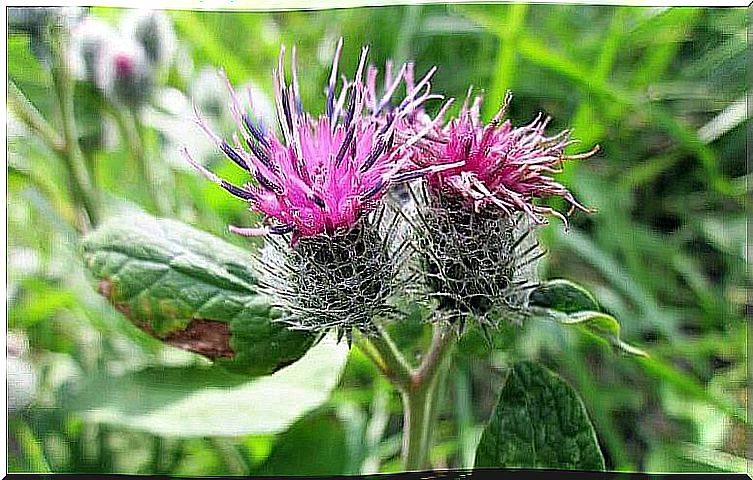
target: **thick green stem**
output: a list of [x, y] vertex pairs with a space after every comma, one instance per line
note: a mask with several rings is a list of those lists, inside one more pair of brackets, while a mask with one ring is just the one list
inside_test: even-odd
[[379, 369], [401, 393], [404, 412], [403, 443], [403, 454], [404, 469], [408, 471], [424, 470], [430, 467], [429, 458], [432, 436], [432, 429], [437, 411], [437, 396], [441, 373], [449, 367], [450, 353], [457, 339], [457, 334], [452, 326], [439, 324], [434, 327], [432, 343], [420, 366], [416, 368], [411, 367], [385, 330], [378, 325], [378, 335], [369, 337], [358, 334], [355, 340], [359, 348]]
[[432, 439], [431, 435], [437, 412], [437, 397], [440, 374], [449, 367], [449, 354], [457, 339], [455, 331], [451, 327], [440, 324], [435, 327], [431, 346], [419, 368], [412, 373], [410, 386], [402, 391], [404, 410], [403, 454], [404, 468], [409, 471], [424, 470], [430, 468], [429, 455]]
[[404, 411], [403, 440], [403, 460], [405, 470], [410, 471], [423, 470], [429, 467], [428, 463], [429, 439], [432, 397], [434, 393], [436, 382], [432, 381], [427, 384], [423, 384], [407, 390], [402, 391], [402, 396]]

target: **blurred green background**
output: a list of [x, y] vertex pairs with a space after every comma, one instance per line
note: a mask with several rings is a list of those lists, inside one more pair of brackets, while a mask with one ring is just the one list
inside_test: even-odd
[[[436, 5], [267, 13], [170, 11], [157, 27], [158, 61], [130, 66], [144, 69], [144, 84], [116, 86], [96, 74], [75, 81], [73, 114], [84, 159], [105, 216], [135, 208], [178, 219], [250, 249], [253, 242], [227, 234], [226, 224], [249, 225], [255, 220], [243, 204], [186, 168], [177, 151], [184, 145], [226, 178], [243, 179], [192, 123], [192, 103], [224, 134], [232, 134], [225, 88], [215, 73], [221, 66], [234, 84], [252, 86], [257, 114], [271, 122], [271, 75], [280, 44], [297, 45], [303, 102], [310, 111], [321, 112], [332, 52], [340, 34], [345, 38], [342, 67], [352, 75], [362, 43], [371, 45], [370, 60], [378, 65], [414, 59], [419, 73], [438, 65], [432, 90], [462, 99], [470, 85], [486, 92], [487, 119], [509, 88], [515, 94], [509, 116], [516, 124], [528, 123], [540, 110], [553, 117], [552, 132], [569, 127], [580, 141], [573, 153], [601, 145], [601, 154], [584, 161], [570, 161], [560, 178], [595, 215], [575, 214], [568, 232], [556, 221], [539, 232], [549, 255], [541, 270], [542, 278], [566, 277], [587, 286], [622, 323], [624, 339], [652, 353], [650, 362], [619, 355], [597, 341], [543, 322], [502, 329], [490, 348], [473, 330], [464, 338], [446, 384], [431, 462], [438, 468], [468, 468], [510, 359], [538, 359], [563, 376], [579, 391], [592, 418], [610, 469], [633, 471], [745, 471], [748, 430], [745, 411], [747, 400], [746, 312], [752, 274], [745, 255], [749, 174], [746, 169], [746, 13], [744, 9], [650, 8], [521, 4], [465, 6]], [[129, 424], [86, 414], [86, 395], [103, 395], [93, 379], [115, 379], [151, 366], [202, 364], [198, 357], [161, 344], [138, 330], [96, 293], [84, 272], [77, 245], [84, 222], [72, 199], [67, 164], [16, 116], [8, 119], [8, 323], [16, 381], [8, 390], [20, 399], [10, 418], [9, 468], [13, 471], [98, 472], [187, 475], [266, 474], [343, 474], [390, 472], [399, 468], [401, 417], [399, 396], [358, 351], [352, 351], [339, 384], [328, 399], [280, 432], [231, 436], [160, 435]], [[35, 28], [21, 22], [8, 35], [8, 77], [61, 137], [64, 126], [50, 70], [50, 53]], [[133, 11], [96, 7], [70, 15], [99, 19], [123, 35]], [[396, 335], [406, 346], [423, 333], [418, 325], [398, 325]], [[136, 382], [133, 395], [120, 399], [136, 412], [143, 407]], [[169, 388], [159, 396], [166, 406], [175, 400]], [[160, 404], [147, 407], [159, 414]]]

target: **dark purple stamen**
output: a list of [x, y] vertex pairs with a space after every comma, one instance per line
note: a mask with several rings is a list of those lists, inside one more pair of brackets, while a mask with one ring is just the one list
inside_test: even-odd
[[368, 170], [377, 160], [382, 154], [385, 150], [386, 146], [386, 142], [384, 140], [380, 139], [377, 144], [377, 145], [366, 160], [361, 166], [360, 171], [362, 173]]
[[345, 126], [349, 126], [354, 117], [357, 91], [356, 92], [355, 87], [351, 92], [348, 106], [345, 117]]
[[423, 169], [415, 170], [407, 172], [401, 173], [393, 177], [393, 182], [397, 183], [400, 182], [404, 182], [412, 180], [424, 176], [427, 172]]
[[249, 114], [245, 114], [243, 118], [244, 123], [249, 132], [256, 140], [267, 148], [269, 148], [270, 144], [263, 132], [261, 125], [257, 127], [253, 122]]
[[372, 198], [376, 195], [382, 190], [384, 186], [384, 183], [381, 179], [377, 184], [372, 187], [361, 195], [361, 199], [364, 200], [368, 200]]
[[273, 182], [263, 175], [261, 173], [258, 169], [254, 172], [254, 176], [258, 182], [260, 186], [261, 186], [277, 195], [284, 195], [284, 190], [280, 186]]
[[394, 142], [395, 135], [393, 131], [387, 143], [386, 150], [389, 151], [392, 149]]
[[299, 157], [293, 147], [288, 147], [288, 151], [293, 160], [293, 164], [296, 172], [301, 179], [306, 185], [311, 186], [311, 179], [307, 168], [304, 159]]
[[309, 197], [320, 209], [324, 210], [326, 209], [326, 205], [323, 199], [317, 195], [312, 193]]
[[348, 129], [346, 136], [339, 150], [335, 160], [335, 166], [339, 167], [354, 137], [355, 128], [355, 124], [351, 124]]
[[391, 111], [392, 112], [388, 112], [387, 116], [387, 120], [384, 126], [380, 129], [379, 134], [379, 135], [383, 135], [387, 133], [387, 132], [394, 122], [396, 118], [396, 117], [395, 113]]
[[279, 235], [286, 234], [292, 232], [295, 228], [293, 224], [283, 224], [281, 225], [276, 225], [268, 227], [271, 234], [275, 234]]
[[277, 167], [270, 159], [267, 153], [259, 147], [259, 145], [253, 142], [251, 138], [246, 137], [246, 143], [249, 148], [253, 154], [255, 156], [269, 169], [274, 172], [278, 171]]
[[230, 193], [235, 196], [244, 200], [250, 200], [254, 199], [254, 194], [247, 190], [238, 187], [224, 180], [220, 180], [220, 185]]
[[284, 88], [283, 90], [282, 88], [281, 97], [284, 115], [289, 131], [293, 132], [293, 122], [290, 110], [290, 107], [288, 99], [288, 95]]
[[329, 85], [327, 90], [326, 111], [327, 116], [332, 123], [334, 112], [335, 99], [334, 96], [334, 85]]
[[473, 138], [467, 138], [463, 143], [464, 153], [466, 159], [470, 156], [473, 142]]
[[235, 163], [240, 167], [247, 171], [251, 171], [246, 163], [246, 162], [233, 148], [229, 146], [226, 142], [222, 141], [220, 145], [221, 150]]

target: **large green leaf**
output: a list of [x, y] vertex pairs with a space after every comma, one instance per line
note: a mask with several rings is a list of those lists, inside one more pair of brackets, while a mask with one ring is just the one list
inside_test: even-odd
[[347, 358], [348, 348], [344, 342], [337, 343], [332, 337], [327, 337], [308, 351], [299, 361], [272, 374], [250, 380], [245, 376], [233, 374], [210, 368], [193, 367], [175, 368], [166, 367], [150, 368], [120, 376], [101, 375], [88, 378], [74, 391], [65, 396], [62, 403], [64, 408], [80, 413], [87, 420], [148, 432], [162, 436], [230, 436], [275, 434], [285, 430], [299, 417], [325, 402], [336, 385]]
[[576, 327], [581, 331], [605, 340], [615, 347], [627, 353], [642, 356], [648, 356], [643, 350], [625, 343], [620, 337], [620, 324], [613, 316], [600, 311], [599, 305], [591, 294], [584, 288], [570, 281], [561, 279], [555, 279], [542, 284], [530, 293], [529, 304], [533, 313], [539, 316], [552, 319], [563, 325]]
[[514, 365], [509, 373], [490, 422], [483, 433], [476, 454], [475, 467], [544, 468], [588, 470], [602, 470], [606, 467], [594, 430], [582, 402], [573, 389], [559, 377], [540, 365], [526, 362]]
[[256, 293], [256, 278], [250, 266], [250, 253], [209, 234], [173, 220], [155, 218], [139, 213], [109, 220], [83, 240], [83, 254], [85, 263], [97, 282], [98, 291], [140, 328], [172, 345], [201, 354], [234, 371], [257, 375], [268, 374], [299, 359], [310, 347], [314, 339], [311, 334], [292, 330], [273, 320], [273, 314], [267, 301]]

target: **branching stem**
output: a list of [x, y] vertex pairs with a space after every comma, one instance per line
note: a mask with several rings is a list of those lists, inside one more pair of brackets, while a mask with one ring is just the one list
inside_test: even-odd
[[437, 411], [436, 406], [440, 373], [449, 367], [450, 353], [457, 339], [457, 334], [452, 326], [441, 324], [435, 324], [431, 345], [418, 368], [412, 368], [382, 326], [378, 327], [378, 335], [371, 337], [360, 336], [357, 340], [357, 345], [401, 393], [404, 412], [403, 441], [403, 454], [404, 469], [408, 471], [424, 470], [429, 468], [429, 452], [431, 444], [431, 430]]

